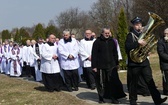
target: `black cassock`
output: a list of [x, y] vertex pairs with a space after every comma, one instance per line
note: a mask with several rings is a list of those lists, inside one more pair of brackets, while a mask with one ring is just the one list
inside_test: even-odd
[[115, 99], [124, 98], [126, 95], [123, 90], [123, 86], [120, 80], [118, 75], [117, 70], [116, 68], [111, 68], [113, 69], [99, 69], [96, 73], [96, 82], [98, 93], [100, 96], [98, 97], [103, 97], [109, 99], [113, 98]]

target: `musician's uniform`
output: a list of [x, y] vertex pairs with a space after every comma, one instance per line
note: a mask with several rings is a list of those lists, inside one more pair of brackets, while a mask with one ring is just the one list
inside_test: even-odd
[[155, 104], [160, 103], [161, 101], [161, 96], [159, 92], [156, 88], [152, 75], [152, 72], [149, 61], [147, 58], [141, 63], [137, 63], [131, 60], [130, 56], [130, 52], [131, 50], [139, 47], [140, 46], [137, 40], [135, 39], [138, 38], [140, 34], [137, 34], [135, 30], [133, 28], [132, 32], [130, 32], [127, 36], [125, 44], [125, 47], [128, 58], [128, 71], [129, 83], [130, 81], [129, 86], [129, 94], [130, 104], [135, 104], [137, 99], [137, 84], [139, 79], [139, 75], [143, 74], [142, 75], [142, 76], [145, 81], [146, 82], [150, 92]]

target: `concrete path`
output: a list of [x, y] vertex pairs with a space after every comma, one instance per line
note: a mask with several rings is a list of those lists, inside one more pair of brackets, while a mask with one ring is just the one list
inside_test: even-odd
[[[96, 88], [95, 90], [88, 89], [85, 82], [81, 82], [79, 85], [79, 91], [67, 92], [69, 91], [63, 91], [63, 92], [71, 95], [76, 97], [78, 99], [86, 102], [92, 105], [100, 105], [98, 102], [98, 97]], [[138, 105], [154, 105], [153, 101], [151, 97], [152, 96], [146, 96], [146, 97], [139, 95], [138, 96]], [[124, 84], [123, 86], [124, 90], [127, 95], [127, 97], [119, 100], [121, 103], [120, 105], [129, 105], [128, 94], [126, 85]], [[102, 105], [111, 105], [111, 100], [105, 99], [106, 104], [105, 102], [105, 104], [101, 104]], [[27, 80], [30, 82], [34, 82], [33, 79], [22, 78], [22, 79]], [[163, 104], [161, 105], [168, 105], [168, 100]], [[162, 94], [162, 98], [167, 96], [163, 95]], [[42, 85], [41, 83], [35, 82], [37, 83]]]
[[[88, 89], [85, 82], [81, 82], [79, 85], [79, 91], [67, 92], [65, 90], [65, 93], [67, 93], [78, 98], [79, 99], [85, 101], [90, 104], [93, 105], [99, 105], [98, 100], [97, 90], [96, 89], [94, 90]], [[141, 95], [138, 95], [138, 102], [137, 100], [138, 105], [154, 105], [153, 101], [151, 96], [147, 96], [145, 97]], [[127, 95], [127, 97], [122, 99], [120, 99], [118, 100], [122, 103], [119, 105], [129, 105], [129, 100], [127, 88], [125, 84], [123, 86], [124, 90]], [[101, 105], [111, 105], [111, 100], [105, 99], [105, 102], [107, 103], [103, 104]], [[168, 100], [163, 104], [161, 105], [168, 105]], [[162, 95], [162, 98], [167, 97], [164, 95]], [[118, 72], [121, 73], [123, 72]]]
[[[98, 101], [97, 90], [95, 89], [96, 90], [91, 90], [86, 88], [86, 84], [83, 82], [81, 82], [79, 86], [80, 86], [79, 91], [67, 92], [65, 90], [65, 93], [67, 93], [78, 98], [78, 99], [83, 100], [92, 105], [99, 105]], [[151, 97], [152, 96], [148, 96], [144, 97], [140, 95], [138, 95], [138, 105], [154, 105], [153, 101]], [[124, 88], [126, 95], [127, 93], [127, 97], [119, 100], [121, 103], [120, 105], [129, 105], [128, 94], [127, 90], [126, 92], [126, 87], [124, 84]], [[106, 103], [104, 104], [101, 105], [111, 105], [111, 100], [105, 99]], [[168, 100], [163, 104], [161, 105], [168, 105]], [[164, 95], [162, 95], [162, 97], [167, 97]]]

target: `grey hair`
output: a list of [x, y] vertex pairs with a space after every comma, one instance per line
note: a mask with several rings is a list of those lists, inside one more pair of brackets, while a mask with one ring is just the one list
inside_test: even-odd
[[167, 28], [163, 31], [168, 31], [168, 28]]
[[52, 35], [56, 36], [53, 34], [49, 34], [47, 38], [48, 38]]
[[63, 33], [63, 35], [68, 34], [70, 34], [70, 31], [66, 30], [64, 30]]
[[104, 30], [110, 30], [110, 28], [109, 27], [106, 27], [102, 28], [101, 34], [102, 33], [104, 33]]

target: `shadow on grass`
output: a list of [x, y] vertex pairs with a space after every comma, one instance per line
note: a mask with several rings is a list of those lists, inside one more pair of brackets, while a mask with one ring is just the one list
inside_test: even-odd
[[[34, 89], [38, 91], [47, 92], [48, 90], [43, 86], [37, 86], [39, 87], [34, 87]], [[62, 86], [61, 89], [61, 91], [68, 91], [66, 87], [64, 86]]]
[[46, 92], [48, 90], [43, 86], [37, 86], [39, 87], [35, 87], [33, 88], [39, 91]]

